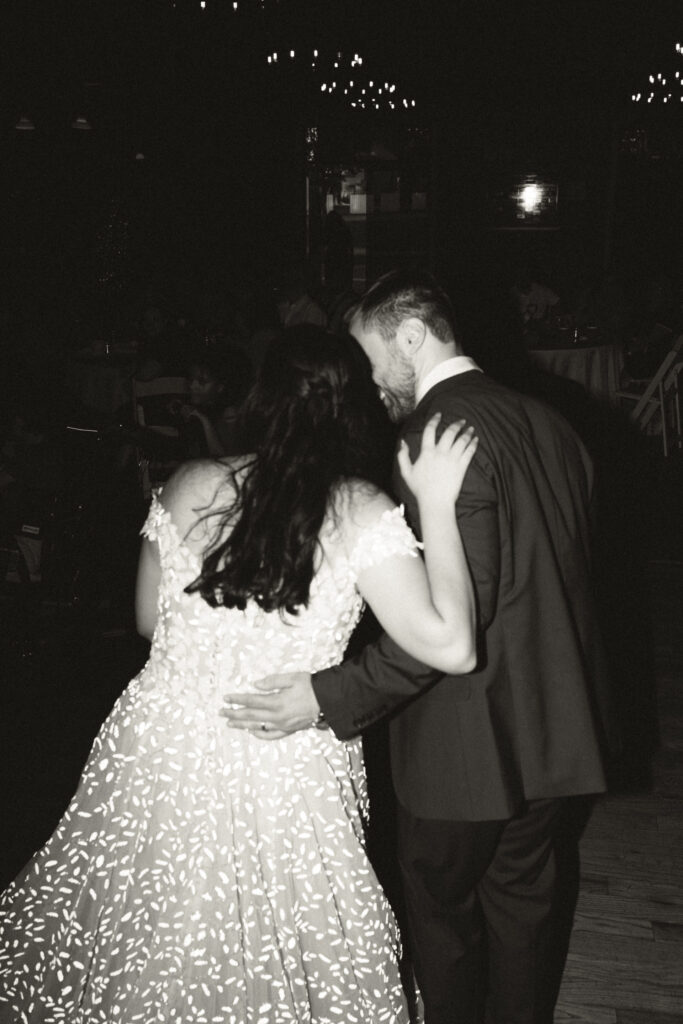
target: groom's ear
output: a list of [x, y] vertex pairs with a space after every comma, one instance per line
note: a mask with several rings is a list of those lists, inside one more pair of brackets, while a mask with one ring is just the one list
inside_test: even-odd
[[409, 317], [402, 321], [397, 330], [396, 337], [397, 344], [402, 354], [411, 360], [421, 348], [425, 340], [427, 332], [426, 324], [418, 317]]

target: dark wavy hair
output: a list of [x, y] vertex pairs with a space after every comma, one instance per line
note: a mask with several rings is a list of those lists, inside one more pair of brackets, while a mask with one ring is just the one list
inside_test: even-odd
[[253, 600], [266, 611], [278, 610], [294, 613], [308, 601], [319, 534], [334, 487], [345, 478], [357, 477], [385, 487], [392, 444], [385, 426], [384, 411], [376, 396], [367, 359], [353, 338], [342, 339], [312, 324], [288, 328], [272, 342], [242, 412], [243, 434], [253, 455], [237, 487], [236, 499], [221, 515], [214, 542], [204, 556], [201, 573], [185, 590], [189, 593], [199, 592], [208, 605], [244, 609], [248, 600]]

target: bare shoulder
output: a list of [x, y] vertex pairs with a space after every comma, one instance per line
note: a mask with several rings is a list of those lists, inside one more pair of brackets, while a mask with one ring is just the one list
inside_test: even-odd
[[339, 488], [335, 496], [335, 504], [334, 513], [347, 550], [352, 547], [359, 533], [371, 526], [387, 511], [395, 508], [395, 504], [385, 492], [372, 483], [359, 478], [346, 480]]
[[[235, 499], [239, 478], [249, 460], [245, 456], [219, 460], [203, 459], [189, 461], [178, 468], [164, 486], [159, 498], [181, 533], [195, 532], [202, 524], [209, 524], [212, 518], [227, 509]], [[203, 528], [198, 531], [204, 534], [207, 529]]]

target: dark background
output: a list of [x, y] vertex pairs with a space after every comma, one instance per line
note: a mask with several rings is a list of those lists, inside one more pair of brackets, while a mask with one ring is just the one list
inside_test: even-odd
[[[373, 138], [391, 138], [413, 124], [429, 129], [433, 255], [438, 266], [475, 275], [494, 273], [523, 242], [486, 232], [487, 197], [498, 184], [533, 171], [560, 184], [560, 232], [533, 240], [555, 277], [616, 260], [628, 268], [667, 260], [677, 265], [681, 216], [679, 137], [683, 109], [631, 104], [630, 97], [651, 71], [674, 65], [680, 5], [663, 0], [651, 5], [625, 0], [532, 3], [422, 0], [352, 0], [334, 3], [297, 0], [240, 0], [208, 0], [204, 11], [197, 0], [61, 0], [47, 4], [21, 0], [0, 11], [0, 158], [3, 279], [8, 287], [4, 316], [14, 325], [42, 306], [76, 312], [101, 284], [103, 260], [109, 259], [106, 277], [172, 274], [189, 282], [220, 260], [262, 272], [282, 251], [304, 251], [305, 127], [319, 125], [322, 158], [346, 159]], [[323, 96], [305, 61], [284, 61], [288, 48], [359, 51], [377, 78], [389, 77], [417, 102], [414, 110], [375, 118], [348, 110]], [[651, 145], [661, 150], [658, 159], [625, 157], [619, 148], [626, 133], [643, 122]], [[82, 133], [69, 127], [77, 115], [87, 115], [94, 130]], [[23, 133], [13, 128], [21, 113], [32, 118], [37, 130]], [[267, 65], [265, 56], [276, 48], [282, 57], [277, 68]]]

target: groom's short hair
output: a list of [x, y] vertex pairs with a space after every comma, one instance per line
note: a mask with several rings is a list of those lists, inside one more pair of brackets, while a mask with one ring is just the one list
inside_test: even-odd
[[390, 271], [379, 278], [365, 294], [354, 312], [354, 318], [358, 317], [364, 329], [376, 329], [386, 341], [391, 341], [395, 336], [400, 324], [409, 317], [416, 317], [423, 321], [437, 339], [444, 342], [459, 342], [459, 335], [451, 301], [443, 288], [431, 274], [421, 271], [400, 269]]

